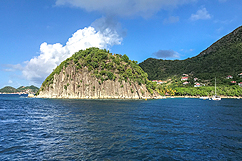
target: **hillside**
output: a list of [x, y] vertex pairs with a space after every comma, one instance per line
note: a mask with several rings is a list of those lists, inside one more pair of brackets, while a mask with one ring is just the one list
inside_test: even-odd
[[148, 75], [141, 68], [136, 61], [130, 61], [127, 55], [112, 54], [108, 51], [96, 48], [90, 48], [85, 50], [81, 50], [73, 55], [69, 58], [64, 61], [49, 75], [43, 83], [38, 93], [38, 97], [55, 98], [126, 98], [130, 99], [135, 98], [135, 99], [142, 98], [152, 98], [158, 96], [158, 93], [153, 91], [153, 87], [151, 82], [147, 80]]
[[38, 87], [32, 85], [30, 86], [25, 86], [27, 87], [23, 86], [22, 86], [16, 89], [20, 92], [29, 91], [32, 93], [37, 93], [39, 89]]
[[242, 72], [241, 59], [242, 61], [242, 26], [241, 26], [229, 34], [223, 37], [198, 55], [194, 57], [183, 60], [168, 60], [156, 59], [150, 58], [139, 64], [144, 71], [148, 73], [148, 78], [151, 80], [159, 80], [159, 79], [163, 80], [176, 75], [180, 76], [184, 73], [191, 74], [201, 79], [208, 79], [206, 80], [212, 79], [216, 76], [219, 79], [228, 75], [236, 75]]
[[5, 86], [4, 88], [0, 89], [0, 92], [3, 93], [16, 93], [17, 91], [18, 90], [10, 86]]
[[36, 93], [39, 89], [39, 88], [32, 85], [30, 86], [22, 86], [16, 89], [10, 86], [7, 86], [1, 89], [0, 90], [1, 93], [25, 93], [27, 94], [32, 93]]

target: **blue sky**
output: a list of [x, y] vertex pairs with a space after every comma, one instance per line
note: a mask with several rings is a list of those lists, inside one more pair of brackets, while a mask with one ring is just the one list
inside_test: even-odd
[[150, 57], [162, 59], [184, 59], [195, 56], [225, 35], [231, 32], [242, 24], [242, 4], [240, 0], [136, 0], [125, 0], [121, 1], [105, 0], [13, 0], [5, 1], [0, 0], [0, 51], [1, 55], [0, 64], [0, 88], [9, 85], [15, 87], [33, 85], [40, 87], [43, 81], [53, 70], [61, 62], [79, 50], [87, 48], [92, 46], [109, 49], [111, 53], [127, 54], [131, 60], [135, 60], [141, 62]]

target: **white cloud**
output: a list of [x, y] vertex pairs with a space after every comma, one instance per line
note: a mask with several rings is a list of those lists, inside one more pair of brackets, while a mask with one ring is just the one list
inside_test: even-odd
[[11, 84], [14, 82], [11, 80], [9, 80], [8, 83]]
[[173, 8], [179, 5], [180, 5], [193, 2], [198, 0], [118, 0], [68, 0], [56, 0], [56, 4], [57, 6], [64, 5], [70, 5], [72, 6], [81, 8], [86, 10], [90, 12], [93, 11], [98, 11], [104, 13], [108, 15], [129, 16], [134, 16], [138, 15], [139, 16], [148, 17], [152, 15], [162, 9]]
[[166, 24], [174, 23], [179, 22], [179, 17], [174, 16], [170, 16], [170, 17], [164, 20], [163, 23]]
[[180, 57], [178, 52], [171, 50], [160, 50], [152, 54], [156, 57], [159, 58], [179, 58]]
[[9, 72], [13, 72], [17, 70], [23, 70], [23, 68], [21, 64], [11, 65], [13, 64], [9, 64], [5, 65], [2, 65], [2, 66], [7, 68], [3, 69], [4, 71]]
[[45, 42], [40, 45], [40, 52], [39, 56], [35, 57], [28, 61], [24, 62], [24, 65], [8, 65], [9, 69], [5, 70], [13, 71], [18, 70], [22, 71], [23, 77], [28, 80], [35, 84], [41, 84], [44, 80], [53, 70], [55, 68], [63, 61], [72, 55], [76, 52], [82, 49], [83, 50], [90, 47], [106, 48], [107, 49], [112, 46], [121, 44], [122, 38], [115, 29], [115, 27], [110, 28], [107, 26], [101, 30], [97, 30], [93, 27], [89, 26], [91, 27], [86, 27], [82, 29], [77, 30], [68, 40], [65, 45], [59, 43], [53, 44], [49, 44]]
[[200, 20], [204, 20], [211, 19], [211, 16], [206, 9], [207, 8], [203, 8], [199, 10], [195, 13], [197, 14], [192, 14], [190, 18], [190, 20], [194, 21], [202, 19]]

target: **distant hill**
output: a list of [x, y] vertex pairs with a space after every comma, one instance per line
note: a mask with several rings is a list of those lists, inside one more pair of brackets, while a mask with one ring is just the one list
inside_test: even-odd
[[22, 86], [16, 89], [10, 86], [5, 86], [4, 88], [0, 89], [0, 92], [3, 93], [16, 93], [20, 92], [25, 93], [36, 93], [39, 89], [39, 88], [32, 85], [30, 86]]
[[4, 88], [0, 89], [0, 92], [3, 93], [16, 93], [17, 91], [18, 90], [10, 86], [5, 86]]
[[22, 86], [16, 89], [19, 91], [24, 91], [29, 89], [30, 90], [35, 93], [39, 90], [39, 88], [35, 86], [31, 85], [32, 86], [28, 86], [24, 87], [26, 86]]
[[242, 72], [242, 26], [241, 26], [219, 40], [203, 51], [198, 55], [194, 57], [183, 60], [168, 60], [156, 59], [150, 58], [139, 64], [143, 70], [147, 72], [149, 80], [157, 80], [155, 79], [162, 80], [177, 75], [181, 75], [184, 73], [188, 74], [192, 74], [199, 78], [204, 79], [211, 79], [215, 77], [215, 76], [219, 78], [224, 77], [228, 75], [236, 75]]

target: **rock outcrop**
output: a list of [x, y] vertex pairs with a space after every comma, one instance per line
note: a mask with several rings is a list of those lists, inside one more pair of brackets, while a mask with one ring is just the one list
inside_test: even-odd
[[[45, 81], [42, 85], [40, 89], [39, 93], [37, 97], [44, 98], [69, 98], [92, 99], [138, 99], [155, 98], [160, 97], [158, 93], [154, 92], [151, 94], [147, 89], [146, 84], [140, 82], [148, 81], [147, 74], [142, 71], [136, 71], [135, 68], [140, 69], [137, 67], [129, 60], [125, 62], [122, 61], [122, 55], [113, 55], [109, 53], [107, 58], [103, 61], [105, 65], [105, 67], [99, 64], [94, 66], [89, 66], [84, 59], [90, 54], [83, 54], [85, 55], [81, 60], [79, 57], [83, 51], [80, 51], [79, 55], [77, 54], [72, 57], [73, 58], [68, 59], [55, 69], [55, 70]], [[90, 48], [91, 52], [88, 53], [96, 52], [100, 52], [100, 50], [96, 48]], [[113, 63], [112, 68], [106, 69], [108, 63]], [[116, 58], [121, 61], [116, 64], [114, 60]], [[97, 54], [90, 55], [96, 57]], [[129, 70], [131, 73], [127, 74]], [[143, 77], [142, 79], [141, 74]]]

